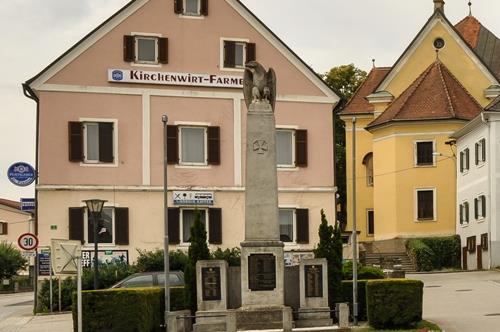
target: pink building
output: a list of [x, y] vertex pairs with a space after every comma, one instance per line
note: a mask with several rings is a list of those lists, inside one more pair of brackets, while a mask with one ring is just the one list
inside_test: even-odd
[[317, 243], [320, 209], [324, 209], [331, 223], [335, 220], [332, 110], [339, 99], [310, 68], [238, 0], [136, 0], [129, 3], [24, 85], [26, 95], [38, 102], [38, 137], [37, 230], [42, 245], [49, 245], [51, 238], [81, 239], [88, 250], [92, 250], [93, 238], [83, 200], [93, 198], [107, 199], [99, 238], [100, 248], [121, 255], [125, 252], [132, 261], [137, 255], [136, 249], [163, 248], [163, 160], [162, 115], [168, 115], [168, 164], [169, 213], [171, 249], [187, 247], [195, 205], [199, 209], [205, 222], [211, 249], [238, 247], [244, 236], [245, 108], [241, 86], [244, 62], [254, 59], [276, 70], [278, 81], [277, 122], [279, 196], [281, 228], [286, 251], [309, 251]]

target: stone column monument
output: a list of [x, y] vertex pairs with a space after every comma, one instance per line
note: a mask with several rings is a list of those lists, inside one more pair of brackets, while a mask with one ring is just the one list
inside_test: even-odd
[[280, 240], [279, 224], [275, 124], [274, 110], [276, 97], [276, 78], [273, 68], [267, 71], [258, 63], [253, 61], [246, 64], [244, 83], [244, 94], [247, 107], [246, 167], [245, 228], [245, 240], [241, 244], [241, 273], [242, 307], [238, 314], [238, 328], [247, 329], [270, 328], [285, 328], [291, 322], [291, 318], [283, 319], [284, 316], [289, 317], [291, 313], [284, 305], [284, 259], [283, 244]]

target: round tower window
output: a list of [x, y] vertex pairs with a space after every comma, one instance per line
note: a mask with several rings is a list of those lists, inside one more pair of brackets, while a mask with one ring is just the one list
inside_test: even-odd
[[445, 46], [445, 42], [444, 39], [440, 38], [436, 38], [433, 43], [435, 48], [437, 49], [441, 49]]

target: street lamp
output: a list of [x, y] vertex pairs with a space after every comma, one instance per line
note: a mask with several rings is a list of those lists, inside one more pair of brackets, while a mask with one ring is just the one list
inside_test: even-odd
[[94, 255], [94, 289], [97, 290], [99, 282], [98, 279], [98, 223], [100, 219], [104, 204], [107, 200], [94, 199], [84, 200], [87, 207], [89, 215], [92, 214], [93, 221]]

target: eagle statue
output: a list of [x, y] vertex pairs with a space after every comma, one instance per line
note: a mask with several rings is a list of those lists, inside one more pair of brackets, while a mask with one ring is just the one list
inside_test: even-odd
[[262, 65], [255, 61], [246, 62], [243, 83], [243, 89], [245, 101], [247, 108], [248, 109], [251, 104], [257, 102], [269, 102], [274, 113], [276, 98], [276, 78], [275, 71], [271, 68], [266, 72], [265, 68]]

